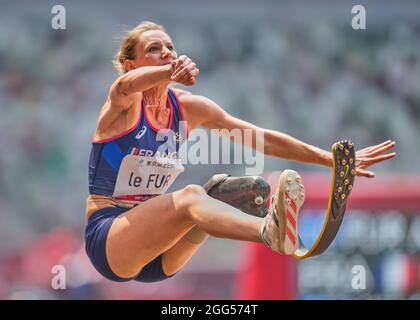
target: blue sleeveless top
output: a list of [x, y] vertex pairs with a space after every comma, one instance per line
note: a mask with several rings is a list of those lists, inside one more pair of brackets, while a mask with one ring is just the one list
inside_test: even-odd
[[144, 103], [142, 101], [139, 119], [134, 127], [119, 135], [109, 139], [93, 142], [90, 154], [89, 165], [89, 194], [109, 196], [121, 200], [129, 200], [144, 201], [152, 197], [165, 193], [178, 175], [185, 170], [179, 159], [179, 147], [188, 137], [187, 128], [182, 108], [172, 88], [168, 91], [168, 101], [170, 108], [170, 118], [168, 128], [159, 130], [151, 124], [145, 111]]

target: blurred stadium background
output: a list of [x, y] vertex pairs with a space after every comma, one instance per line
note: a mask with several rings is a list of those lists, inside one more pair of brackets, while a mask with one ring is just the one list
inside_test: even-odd
[[[0, 299], [343, 299], [420, 298], [420, 182], [420, 55], [420, 5], [416, 1], [292, 1], [197, 1], [71, 1], [0, 1]], [[134, 283], [117, 284], [103, 279], [91, 266], [84, 252], [85, 199], [88, 193], [87, 166], [90, 144], [99, 109], [116, 74], [111, 62], [123, 30], [136, 26], [142, 19], [164, 24], [173, 39], [179, 54], [187, 54], [196, 61], [201, 71], [198, 84], [188, 90], [210, 97], [234, 115], [263, 127], [283, 131], [309, 143], [328, 149], [335, 140], [350, 138], [360, 147], [392, 139], [398, 142], [398, 157], [375, 168], [378, 176], [375, 180], [357, 180], [343, 228], [330, 250], [323, 257], [303, 262], [273, 255], [262, 246], [211, 238], [178, 276], [164, 282], [152, 284]], [[264, 176], [271, 177], [284, 168], [299, 170], [308, 182], [308, 200], [301, 221], [301, 232], [309, 241], [314, 238], [322, 222], [329, 182], [329, 170], [266, 157]], [[197, 166], [188, 166], [171, 191], [189, 183], [203, 184], [212, 174], [226, 171], [232, 174], [244, 175], [244, 165]], [[356, 4], [364, 4], [367, 11], [367, 30], [354, 31], [351, 27], [351, 7]], [[67, 30], [52, 30], [51, 25], [51, 7], [57, 4], [66, 6]], [[366, 290], [355, 290], [351, 288], [352, 265], [361, 265], [366, 268], [368, 281]], [[59, 264], [67, 268], [67, 290], [51, 289], [52, 267]]]

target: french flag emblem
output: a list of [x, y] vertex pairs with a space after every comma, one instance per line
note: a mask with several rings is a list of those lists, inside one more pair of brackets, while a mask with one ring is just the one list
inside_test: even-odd
[[139, 150], [139, 148], [135, 148], [133, 146], [130, 150], [129, 154], [132, 155], [139, 155], [140, 148]]

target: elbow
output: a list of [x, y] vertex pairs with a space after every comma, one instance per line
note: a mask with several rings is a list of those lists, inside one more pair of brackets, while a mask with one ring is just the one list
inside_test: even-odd
[[110, 98], [113, 99], [118, 98], [124, 96], [128, 96], [128, 94], [125, 89], [125, 84], [123, 79], [119, 78], [113, 83], [110, 89]]

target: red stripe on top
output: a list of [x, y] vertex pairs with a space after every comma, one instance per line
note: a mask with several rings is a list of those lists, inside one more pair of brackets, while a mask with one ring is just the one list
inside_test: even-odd
[[186, 123], [187, 121], [185, 117], [185, 114], [182, 105], [179, 100], [174, 89], [173, 88], [169, 88], [175, 97], [178, 106], [179, 112], [180, 110], [181, 119], [186, 122], [185, 123], [184, 125], [187, 135], [187, 140], [189, 136], [189, 132], [187, 123]]
[[167, 99], [168, 101], [169, 99], [170, 113], [170, 118], [169, 123], [167, 128], [157, 129], [150, 121], [147, 113], [145, 110], [146, 121], [153, 131], [157, 132], [161, 130], [164, 132], [168, 131], [171, 129], [174, 115], [172, 114], [174, 113], [173, 109], [174, 109], [170, 98], [168, 94]]
[[287, 235], [291, 241], [293, 245], [295, 245], [296, 239], [294, 235], [290, 229], [288, 227], [287, 230]]
[[297, 208], [296, 204], [290, 197], [286, 192], [285, 196], [286, 194], [286, 198], [290, 200], [290, 205], [292, 208], [295, 214], [296, 212], [297, 214]]
[[140, 122], [141, 118], [143, 102], [143, 100], [140, 104], [139, 113], [138, 118], [135, 125], [126, 131], [125, 131], [122, 133], [117, 135], [110, 138], [99, 140], [94, 141], [92, 137], [92, 143], [103, 143], [112, 141], [122, 137], [128, 134], [134, 130], [136, 129]]
[[296, 229], [296, 221], [293, 216], [287, 208], [286, 211], [287, 218], [291, 224], [294, 229]]
[[139, 154], [140, 149], [136, 148], [134, 148], [134, 153], [132, 154], [136, 155], [140, 155]]

